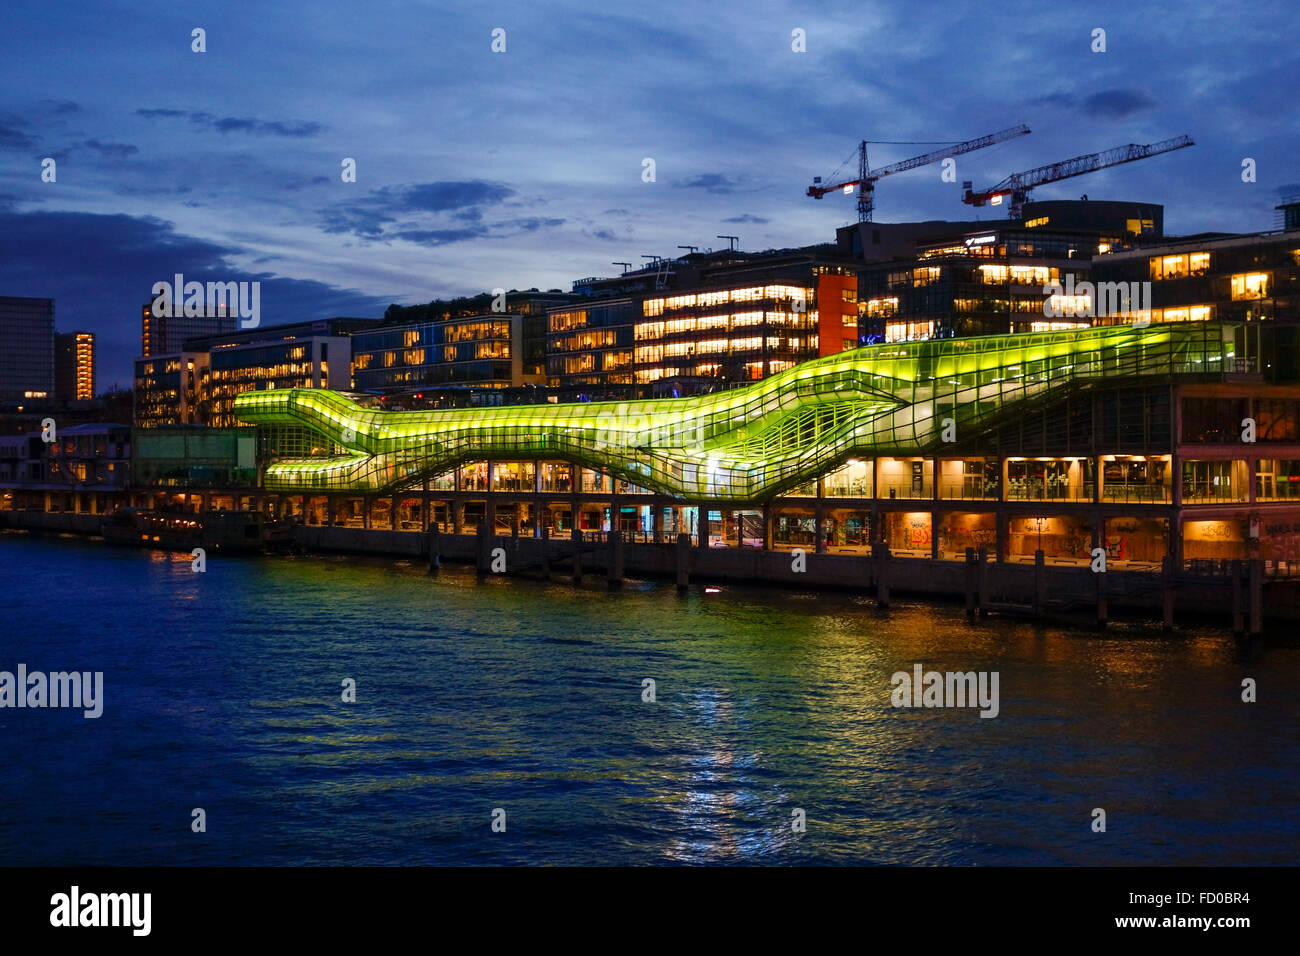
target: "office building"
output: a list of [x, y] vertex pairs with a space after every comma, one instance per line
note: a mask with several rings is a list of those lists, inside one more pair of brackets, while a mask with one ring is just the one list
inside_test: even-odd
[[911, 341], [928, 338], [1061, 330], [1091, 325], [1085, 315], [1049, 315], [1049, 299], [1061, 306], [1061, 296], [1050, 289], [1054, 283], [1070, 288], [1088, 280], [1093, 259], [1126, 243], [1161, 236], [1164, 210], [1157, 204], [1082, 200], [1026, 203], [1023, 220], [986, 222], [858, 223], [836, 231], [841, 250], [863, 260], [860, 269], [863, 342]]
[[55, 368], [55, 395], [58, 402], [89, 401], [95, 397], [95, 334], [84, 331], [56, 333]]
[[736, 250], [690, 254], [676, 259], [661, 259], [613, 278], [589, 278], [576, 281], [573, 288], [590, 299], [550, 311], [547, 343], [548, 381], [552, 386], [588, 388], [592, 397], [696, 394], [760, 379], [804, 361], [858, 346], [857, 278], [854, 266], [827, 245], [799, 249], [749, 253]]
[[231, 413], [234, 397], [244, 391], [271, 388], [328, 388], [343, 391], [351, 390], [351, 333], [372, 327], [377, 320], [340, 317], [247, 330], [186, 340], [186, 351], [207, 353], [208, 361], [200, 383], [205, 423], [217, 427], [229, 427], [235, 424]]
[[43, 404], [53, 400], [55, 390], [54, 299], [0, 296], [0, 403], [20, 405]]
[[186, 351], [138, 358], [134, 362], [134, 424], [141, 427], [188, 424], [209, 424], [204, 390], [209, 357], [206, 351]]
[[177, 353], [183, 350], [186, 341], [192, 338], [233, 333], [238, 330], [238, 316], [235, 311], [222, 308], [215, 313], [198, 316], [173, 315], [169, 316], [154, 315], [151, 302], [142, 306], [141, 357], [146, 358]]
[[1281, 230], [1242, 234], [1208, 233], [1139, 244], [1097, 257], [1092, 271], [1099, 288], [1149, 283], [1150, 301], [1094, 320], [1099, 324], [1145, 321], [1156, 323], [1210, 320], [1240, 324], [1254, 333], [1242, 337], [1241, 358], [1257, 360], [1265, 381], [1294, 381], [1300, 378], [1300, 202], [1278, 207], [1284, 216]]
[[545, 384], [545, 314], [491, 313], [390, 325], [354, 333], [351, 344], [353, 388], [360, 391], [386, 395], [417, 391], [423, 387], [462, 386], [502, 389]]

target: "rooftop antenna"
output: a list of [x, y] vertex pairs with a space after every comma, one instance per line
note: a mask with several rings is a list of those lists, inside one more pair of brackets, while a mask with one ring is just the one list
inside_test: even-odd
[[631, 266], [630, 262], [615, 261], [610, 264], [618, 265], [623, 267], [623, 274], [625, 275]]
[[729, 241], [729, 251], [735, 251], [739, 240], [739, 236], [717, 235], [716, 238], [725, 239]]
[[677, 248], [682, 249], [688, 250], [688, 254], [693, 254], [697, 252], [699, 248], [698, 246], [688, 245], [678, 245]]

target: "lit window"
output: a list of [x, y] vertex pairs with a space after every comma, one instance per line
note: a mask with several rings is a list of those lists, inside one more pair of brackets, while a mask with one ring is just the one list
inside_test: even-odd
[[1234, 274], [1231, 279], [1231, 296], [1233, 300], [1263, 298], [1268, 295], [1269, 277], [1267, 273]]

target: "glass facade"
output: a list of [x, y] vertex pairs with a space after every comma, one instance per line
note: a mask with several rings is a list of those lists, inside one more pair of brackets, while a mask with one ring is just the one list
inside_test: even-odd
[[54, 303], [53, 299], [9, 297], [0, 297], [0, 401], [15, 402], [52, 400], [55, 392], [55, 360]]
[[[949, 426], [967, 442], [1007, 418], [1018, 418], [1057, 389], [1069, 392], [1081, 384], [1213, 372], [1231, 358], [1231, 345], [1216, 325], [1112, 327], [1063, 332], [884, 345], [840, 353], [800, 365], [748, 386], [694, 398], [391, 413], [362, 407], [335, 392], [266, 390], [238, 395], [234, 412], [242, 422], [267, 425], [298, 424], [349, 450], [331, 459], [282, 459], [267, 466], [266, 483], [270, 489], [350, 489], [380, 491], [413, 487], [459, 461], [562, 459], [641, 488], [676, 497], [753, 501], [805, 486], [859, 456], [891, 462], [876, 480], [878, 497], [935, 498], [934, 455], [952, 447], [942, 436]], [[1033, 462], [1014, 476], [1024, 494], [1082, 500], [1090, 497], [1091, 463]], [[962, 487], [990, 487], [986, 462], [961, 473]]]
[[491, 313], [357, 332], [351, 337], [353, 386], [356, 390], [379, 393], [407, 390], [427, 386], [463, 385], [502, 388], [544, 383], [545, 316]]

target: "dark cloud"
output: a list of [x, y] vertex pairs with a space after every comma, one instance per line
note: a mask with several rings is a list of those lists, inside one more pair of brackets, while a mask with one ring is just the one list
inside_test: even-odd
[[1155, 108], [1158, 104], [1152, 95], [1145, 90], [1134, 88], [1111, 88], [1087, 95], [1058, 91], [1030, 100], [1031, 105], [1054, 112], [1074, 112], [1111, 119], [1120, 119]]
[[49, 112], [57, 116], [81, 112], [81, 108], [79, 104], [70, 100], [56, 101], [46, 100], [45, 103], [49, 105]]
[[564, 224], [565, 220], [561, 218], [552, 218], [531, 217], [504, 222], [501, 226], [518, 228], [529, 232], [544, 228], [554, 228]]
[[280, 188], [286, 191], [293, 192], [299, 191], [310, 186], [328, 185], [331, 181], [329, 177], [323, 175], [319, 175], [307, 180], [296, 179], [282, 184]]
[[747, 213], [736, 216], [727, 218], [722, 221], [729, 223], [743, 223], [766, 224], [771, 221], [767, 218], [753, 215]]
[[598, 238], [609, 241], [616, 241], [616, 236], [611, 230], [605, 229], [598, 229], [591, 234]]
[[176, 232], [171, 222], [148, 216], [104, 215], [80, 212], [15, 212], [0, 205], [0, 288], [23, 295], [56, 297], [56, 325], [59, 329], [84, 328], [97, 333], [103, 383], [130, 386], [130, 360], [139, 350], [139, 305], [148, 299], [152, 283], [178, 272], [195, 281], [260, 281], [263, 325], [344, 314], [379, 316], [394, 297], [369, 295], [317, 281], [283, 278], [270, 273], [245, 273], [231, 264], [244, 250]]
[[102, 142], [96, 139], [90, 139], [84, 141], [81, 145], [96, 151], [106, 158], [124, 158], [139, 153], [138, 147], [130, 144]]
[[486, 237], [487, 231], [484, 227], [475, 228], [442, 230], [405, 230], [392, 233], [390, 237], [425, 246], [437, 246]]
[[194, 123], [225, 134], [234, 132], [258, 135], [271, 135], [292, 138], [304, 138], [318, 135], [328, 129], [325, 125], [314, 122], [267, 121], [250, 118], [230, 117], [219, 117], [203, 111], [184, 111], [160, 108], [156, 109], [136, 109], [135, 114], [150, 119], [160, 119], [187, 117]]
[[699, 188], [713, 194], [729, 194], [736, 190], [738, 183], [721, 174], [703, 174], [678, 184], [679, 188]]
[[1150, 110], [1159, 104], [1147, 91], [1139, 89], [1107, 89], [1094, 94], [1086, 98], [1082, 105], [1082, 111], [1089, 114], [1119, 119], [1138, 113]]
[[327, 234], [350, 233], [360, 238], [376, 240], [395, 238], [427, 244], [431, 242], [438, 244], [484, 235], [482, 227], [444, 230], [438, 222], [403, 223], [399, 230], [385, 231], [400, 218], [417, 215], [436, 219], [441, 213], [451, 213], [451, 218], [461, 222], [479, 223], [482, 218], [482, 207], [498, 204], [514, 195], [515, 191], [504, 184], [481, 181], [439, 181], [428, 183], [383, 187], [356, 199], [340, 203], [321, 214], [322, 228]]
[[383, 201], [391, 202], [393, 207], [409, 212], [418, 211], [440, 212], [500, 202], [514, 195], [514, 190], [501, 184], [481, 181], [452, 181], [448, 182], [434, 182], [401, 187], [386, 187], [376, 192]]
[[40, 140], [31, 135], [23, 128], [26, 124], [19, 118], [11, 115], [0, 115], [0, 149], [24, 150], [34, 148]]

